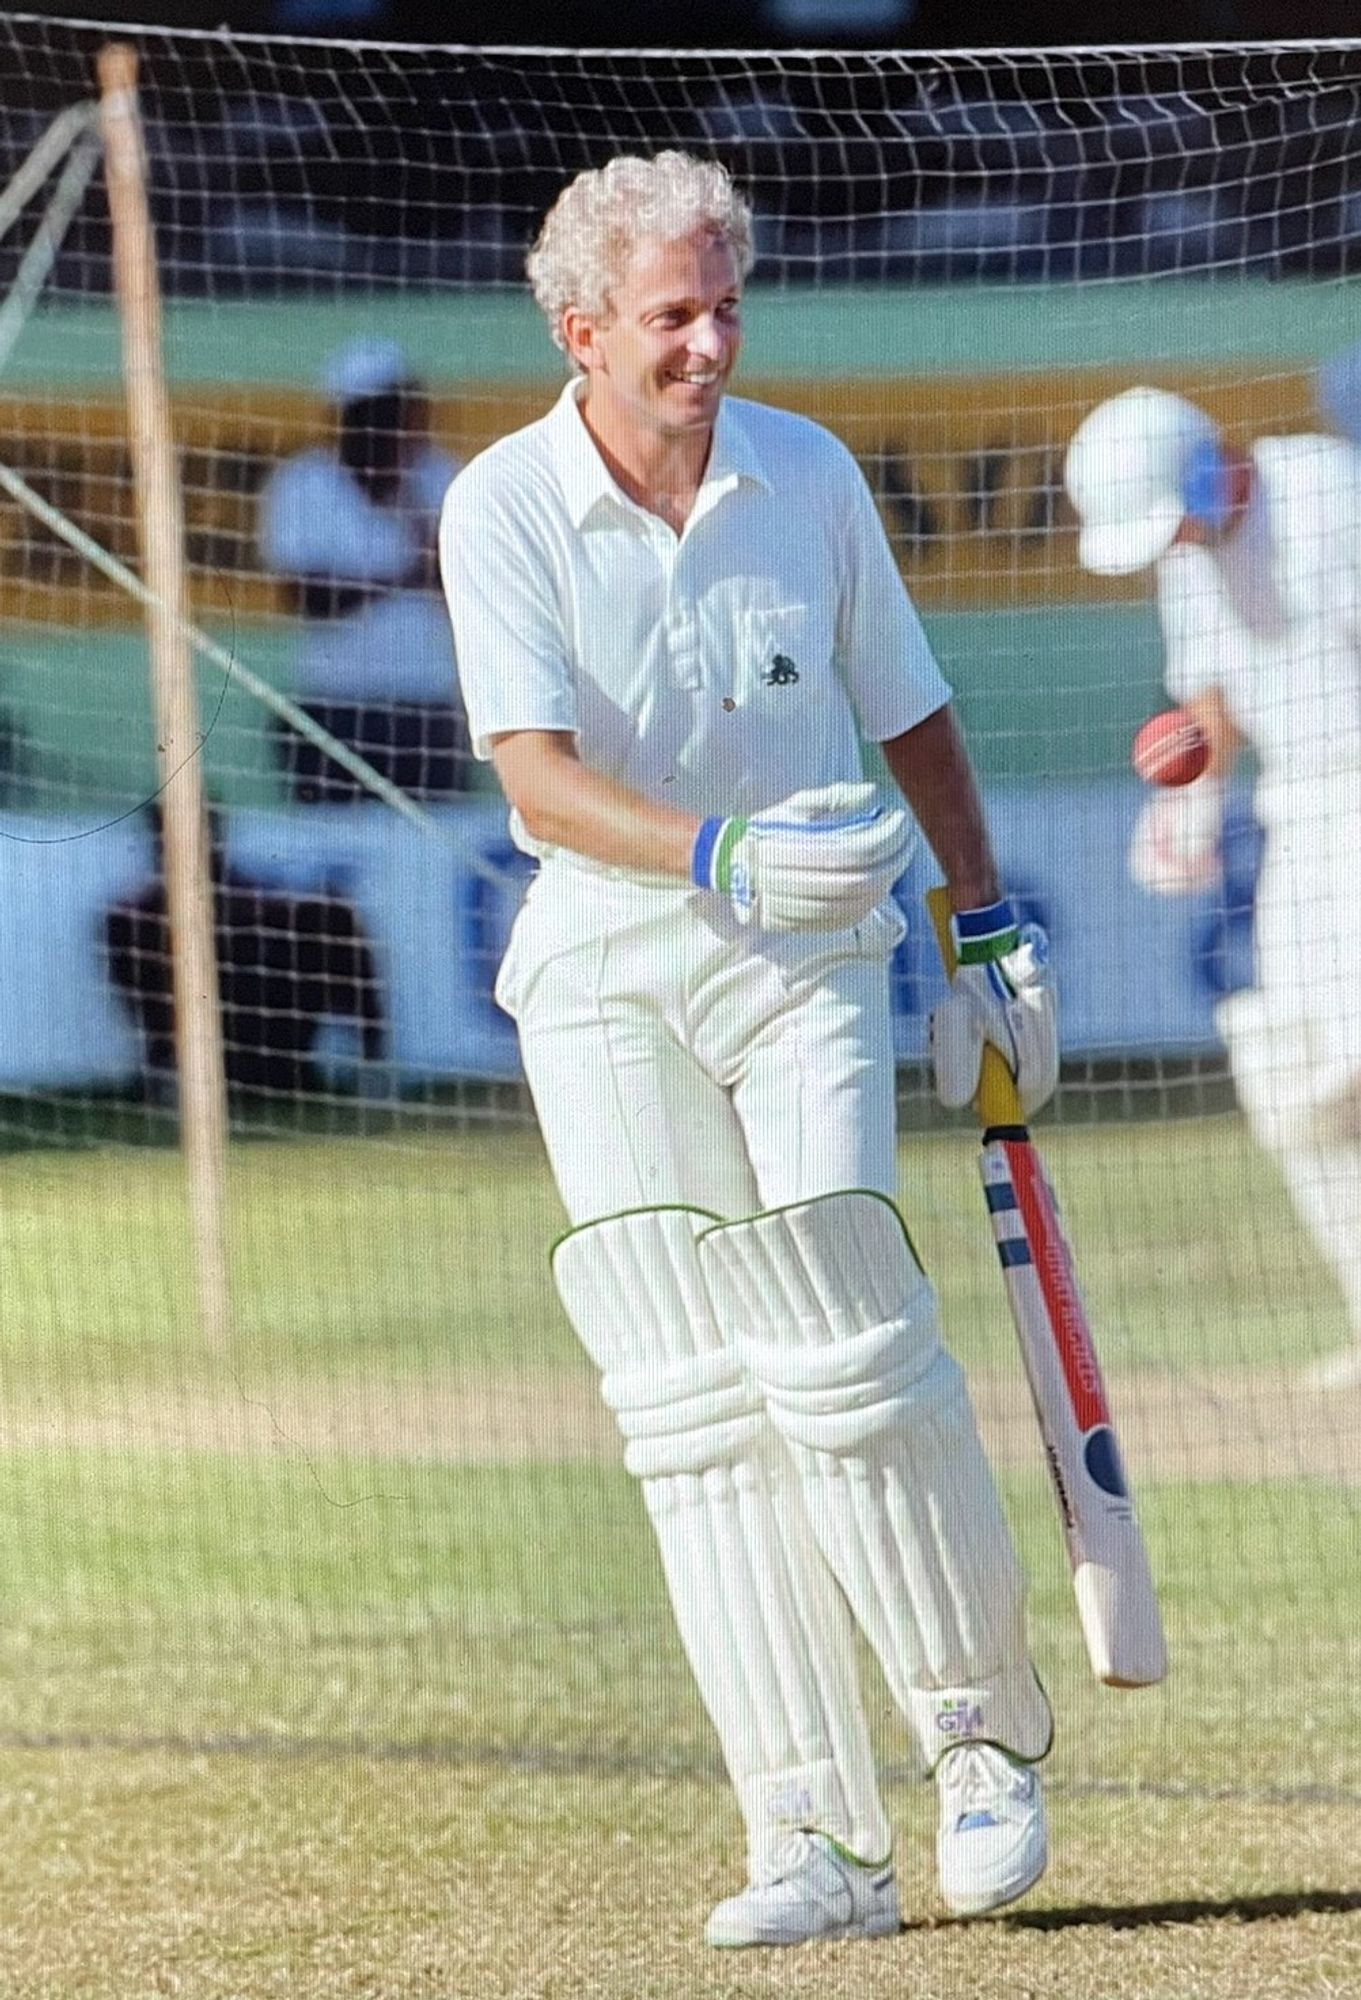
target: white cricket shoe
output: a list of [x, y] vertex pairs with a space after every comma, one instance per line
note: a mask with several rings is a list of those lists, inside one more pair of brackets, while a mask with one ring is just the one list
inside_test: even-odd
[[970, 1742], [955, 1746], [942, 1757], [936, 1771], [940, 1810], [937, 1846], [938, 1878], [943, 1899], [954, 1913], [967, 1916], [981, 1915], [1018, 1899], [1040, 1879], [1047, 1862], [1047, 1833], [1041, 1785], [1036, 1770], [992, 1744]]
[[714, 1907], [705, 1929], [705, 1942], [714, 1947], [793, 1946], [812, 1940], [883, 1936], [899, 1932], [901, 1922], [895, 1876], [891, 1863], [874, 1866], [859, 1862], [827, 1835], [803, 1832], [790, 1836], [788, 1862], [776, 1880], [751, 1885]]

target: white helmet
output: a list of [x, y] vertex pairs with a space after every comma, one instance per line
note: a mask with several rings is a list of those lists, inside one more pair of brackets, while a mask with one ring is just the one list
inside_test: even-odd
[[1085, 569], [1108, 576], [1134, 572], [1156, 561], [1170, 546], [1187, 511], [1184, 483], [1196, 449], [1217, 444], [1217, 428], [1197, 406], [1170, 392], [1141, 385], [1102, 402], [1078, 425], [1065, 458], [1064, 476], [1069, 496], [1080, 520], [1079, 558]]

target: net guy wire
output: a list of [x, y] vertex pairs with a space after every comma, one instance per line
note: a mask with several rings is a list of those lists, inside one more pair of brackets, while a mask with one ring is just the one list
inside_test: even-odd
[[[91, 134], [98, 114], [92, 103], [69, 107], [51, 124], [0, 195], [0, 237], [13, 225], [28, 198], [65, 155], [71, 155], [0, 309], [0, 372], [6, 366], [54, 263], [63, 238], [99, 162], [101, 145]], [[181, 621], [181, 631], [196, 651], [413, 825], [445, 836], [477, 876], [499, 888], [514, 888], [516, 879], [487, 860], [455, 826], [436, 821], [409, 796], [191, 621]], [[0, 461], [0, 488], [118, 587], [146, 608], [159, 602], [135, 572], [47, 501], [13, 468]]]

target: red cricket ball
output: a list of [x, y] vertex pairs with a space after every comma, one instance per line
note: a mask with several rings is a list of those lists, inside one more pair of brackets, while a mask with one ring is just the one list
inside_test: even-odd
[[1199, 722], [1185, 709], [1175, 708], [1154, 715], [1141, 726], [1134, 738], [1131, 755], [1132, 768], [1148, 783], [1162, 787], [1186, 786], [1203, 774], [1209, 760], [1211, 746]]

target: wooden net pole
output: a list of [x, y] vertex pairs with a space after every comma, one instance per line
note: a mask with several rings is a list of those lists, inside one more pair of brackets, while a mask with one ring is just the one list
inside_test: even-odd
[[137, 98], [137, 57], [128, 45], [113, 43], [99, 52], [97, 67], [130, 448], [143, 572], [149, 591], [146, 613], [163, 814], [165, 875], [172, 955], [181, 1142], [186, 1165], [198, 1302], [203, 1335], [219, 1351], [229, 1338], [229, 1295], [226, 1238], [226, 1100], [209, 839], [200, 754], [202, 740], [189, 643], [182, 497], [163, 362], [158, 274], [147, 194], [146, 158]]

